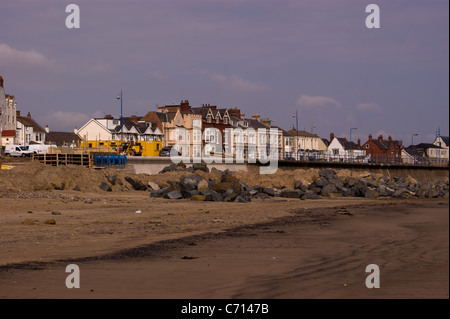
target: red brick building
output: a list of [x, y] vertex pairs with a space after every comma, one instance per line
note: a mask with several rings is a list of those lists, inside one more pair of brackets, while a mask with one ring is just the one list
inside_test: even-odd
[[402, 141], [397, 140], [393, 140], [390, 135], [386, 141], [381, 134], [377, 139], [373, 139], [371, 134], [369, 136], [369, 140], [363, 144], [363, 148], [366, 150], [366, 154], [370, 156], [371, 163], [389, 163], [394, 164], [401, 163], [402, 159], [401, 155], [402, 147]]

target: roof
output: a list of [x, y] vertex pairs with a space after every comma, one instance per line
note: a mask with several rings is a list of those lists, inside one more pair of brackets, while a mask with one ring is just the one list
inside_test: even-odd
[[290, 138], [288, 137], [292, 138], [293, 136], [288, 132], [281, 128], [277, 126], [273, 126], [272, 124], [271, 128], [275, 128], [279, 130], [281, 130], [281, 131], [283, 135], [283, 137], [287, 137]]
[[365, 144], [371, 141], [373, 143], [380, 149], [383, 150], [387, 150], [394, 149], [401, 146], [402, 144], [402, 142], [397, 140], [390, 140], [370, 139], [370, 140], [365, 143]]
[[347, 150], [363, 150], [364, 148], [360, 146], [359, 147], [356, 143], [348, 141], [346, 138], [342, 138], [336, 137], [336, 138], [346, 151]]
[[296, 135], [303, 137], [318, 137], [318, 135], [317, 134], [313, 134], [309, 132], [302, 130], [298, 130], [298, 131], [294, 128], [293, 128], [287, 132], [294, 136], [298, 136]]
[[21, 123], [25, 126], [29, 127], [33, 127], [33, 131], [36, 132], [40, 132], [45, 133], [45, 130], [36, 122], [29, 116], [18, 116], [17, 119], [17, 121]]
[[448, 146], [449, 146], [450, 140], [449, 141], [449, 136], [440, 136], [444, 143]]
[[250, 127], [256, 129], [262, 128], [263, 129], [269, 129], [269, 127], [262, 123], [256, 120], [252, 119], [246, 119], [244, 120], [248, 122], [248, 127]]
[[78, 135], [73, 132], [48, 132], [50, 133], [46, 133], [46, 143], [48, 144], [53, 143], [57, 145], [57, 146], [61, 146], [65, 144], [71, 144], [74, 142], [81, 141], [81, 139]]
[[5, 137], [15, 137], [15, 130], [3, 130], [2, 132], [2, 136]]

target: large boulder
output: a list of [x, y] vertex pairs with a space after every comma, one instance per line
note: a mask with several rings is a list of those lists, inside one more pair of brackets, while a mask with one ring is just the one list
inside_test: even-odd
[[294, 190], [286, 189], [281, 191], [281, 197], [288, 198], [300, 198], [301, 195], [305, 195], [303, 194], [305, 193], [299, 190]]
[[147, 186], [140, 182], [135, 180], [132, 178], [128, 176], [126, 176], [125, 179], [128, 183], [130, 183], [134, 190], [143, 191], [147, 190]]

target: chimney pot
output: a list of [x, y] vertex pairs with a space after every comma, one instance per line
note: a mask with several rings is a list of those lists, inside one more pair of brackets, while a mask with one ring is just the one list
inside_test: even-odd
[[334, 137], [334, 133], [330, 133], [330, 143], [333, 141]]
[[369, 140], [372, 140], [372, 134], [369, 135]]
[[379, 135], [378, 140], [381, 140], [379, 141], [383, 140], [383, 136], [381, 135]]
[[46, 133], [49, 133], [49, 127], [50, 126], [46, 125], [45, 130]]

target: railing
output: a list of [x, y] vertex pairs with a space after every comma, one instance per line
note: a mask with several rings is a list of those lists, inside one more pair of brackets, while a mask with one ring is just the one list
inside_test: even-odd
[[430, 158], [419, 156], [412, 158], [405, 159], [387, 156], [350, 156], [334, 155], [312, 152], [303, 152], [297, 155], [295, 154], [279, 152], [279, 159], [284, 160], [318, 162], [332, 162], [370, 164], [380, 164], [403, 165], [424, 166], [428, 166], [449, 167], [449, 159]]

